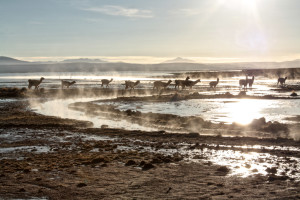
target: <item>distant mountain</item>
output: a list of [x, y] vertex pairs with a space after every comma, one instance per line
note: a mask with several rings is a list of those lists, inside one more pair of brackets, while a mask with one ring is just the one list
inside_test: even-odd
[[92, 59], [84, 58], [81, 58], [77, 59], [67, 59], [60, 62], [63, 63], [106, 63], [108, 62], [103, 60], [97, 59]]
[[8, 65], [23, 64], [29, 64], [30, 62], [18, 60], [13, 58], [2, 56], [0, 56], [0, 65]]
[[171, 60], [164, 61], [163, 63], [195, 63], [195, 61], [188, 59], [186, 59], [179, 57], [176, 58]]

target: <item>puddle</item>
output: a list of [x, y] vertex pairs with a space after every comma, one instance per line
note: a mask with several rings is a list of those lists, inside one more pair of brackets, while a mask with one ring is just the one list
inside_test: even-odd
[[[185, 162], [197, 162], [201, 163], [206, 162], [210, 162], [218, 165], [227, 166], [230, 170], [229, 176], [247, 177], [257, 174], [266, 175], [268, 174], [267, 169], [272, 168], [276, 169], [276, 175], [281, 176], [288, 176], [300, 182], [300, 158], [297, 157], [297, 153], [300, 152], [300, 148], [292, 146], [283, 146], [243, 145], [245, 146], [237, 145], [198, 144], [200, 145], [185, 143], [164, 143], [160, 144], [156, 147], [157, 142], [151, 142], [126, 138], [124, 139], [116, 137], [102, 136], [77, 133], [62, 131], [58, 136], [57, 134], [53, 137], [48, 137], [45, 139], [51, 142], [46, 145], [36, 146], [28, 146], [8, 147], [0, 148], [0, 151], [2, 159], [24, 159], [23, 153], [29, 152], [36, 153], [45, 153], [53, 151], [50, 147], [53, 143], [55, 148], [61, 142], [66, 142], [76, 140], [81, 140], [90, 142], [99, 141], [111, 141], [110, 145], [117, 145], [117, 150], [129, 151], [136, 150], [134, 151], [157, 153], [167, 155], [179, 154], [183, 156]], [[2, 136], [1, 143], [9, 143], [9, 141], [15, 141], [15, 136], [20, 136], [18, 140], [19, 142], [23, 136], [23, 140], [33, 136], [40, 136], [42, 139], [44, 134], [51, 134], [51, 132], [44, 132], [40, 130], [26, 129], [16, 131], [13, 129], [8, 131], [4, 134], [0, 134]], [[99, 149], [96, 148], [91, 150], [91, 152], [99, 152]], [[75, 147], [75, 146], [67, 149], [73, 151]], [[278, 156], [280, 155], [288, 155], [286, 156]], [[4, 137], [8, 135], [10, 137]]]
[[[134, 141], [132, 139], [131, 143], [119, 143], [117, 149], [125, 151], [137, 150], [143, 152], [159, 153], [168, 156], [168, 155], [179, 154], [184, 156], [186, 162], [197, 162], [201, 163], [206, 162], [210, 162], [217, 165], [227, 166], [230, 170], [229, 176], [234, 176], [245, 177], [252, 176], [256, 174], [266, 175], [269, 173], [268, 169], [272, 168], [276, 169], [276, 176], [287, 176], [300, 182], [300, 158], [289, 156], [282, 157], [268, 153], [259, 153], [254, 151], [258, 149], [263, 149], [287, 151], [295, 151], [299, 153], [300, 149], [295, 147], [266, 146], [257, 145], [251, 146], [250, 145], [244, 146], [228, 146], [224, 145], [221, 147], [228, 147], [228, 149], [221, 149], [209, 148], [214, 147], [218, 145], [210, 144], [212, 145], [203, 144], [203, 148], [193, 148], [191, 144], [182, 143], [173, 148], [167, 148], [155, 149], [150, 146], [134, 145]], [[247, 152], [236, 150], [240, 148], [248, 149]], [[163, 144], [164, 146], [168, 146], [168, 144]]]
[[28, 152], [43, 153], [50, 152], [50, 147], [46, 146], [20, 146], [18, 147], [14, 147], [0, 148], [0, 153], [5, 153], [20, 152], [20, 151], [23, 152]]

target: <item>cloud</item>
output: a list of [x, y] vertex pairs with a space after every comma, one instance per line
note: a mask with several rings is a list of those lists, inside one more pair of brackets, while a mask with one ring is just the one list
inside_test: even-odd
[[188, 9], [181, 9], [170, 11], [170, 13], [175, 15], [192, 16], [198, 15], [204, 12], [202, 12], [202, 11], [194, 9], [190, 9], [186, 8]]
[[108, 15], [117, 16], [122, 16], [132, 18], [152, 18], [154, 17], [152, 11], [150, 10], [145, 10], [134, 8], [127, 8], [119, 6], [111, 5], [105, 5], [107, 6], [97, 7], [92, 7], [83, 9], [83, 10], [88, 11], [96, 12]]

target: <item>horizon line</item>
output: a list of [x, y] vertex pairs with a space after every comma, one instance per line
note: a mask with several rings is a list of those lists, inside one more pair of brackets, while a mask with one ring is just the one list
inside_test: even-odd
[[[300, 56], [288, 56], [278, 57], [278, 59], [266, 58], [246, 58], [224, 57], [205, 57], [185, 56], [164, 57], [154, 56], [37, 56], [7, 56], [3, 57], [8, 57], [16, 59], [23, 61], [32, 62], [61, 62], [65, 60], [74, 59], [98, 59], [102, 60], [106, 62], [115, 63], [120, 62], [136, 64], [154, 64], [169, 63], [167, 62], [174, 63], [186, 63], [211, 64], [234, 63], [247, 63], [270, 62], [285, 62], [297, 60], [300, 58]], [[187, 62], [176, 62], [176, 59], [181, 59]], [[175, 60], [175, 62], [171, 61]]]

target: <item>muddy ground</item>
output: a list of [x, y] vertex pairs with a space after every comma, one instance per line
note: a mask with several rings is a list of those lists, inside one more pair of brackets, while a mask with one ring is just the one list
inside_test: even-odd
[[[300, 152], [291, 150], [285, 151], [274, 149], [240, 149], [233, 145], [255, 145], [274, 146], [272, 145], [300, 148], [300, 142], [280, 137], [272, 138], [238, 137], [206, 136], [199, 133], [182, 134], [159, 132], [128, 131], [119, 129], [99, 128], [92, 128], [92, 124], [88, 122], [45, 116], [34, 113], [28, 107], [28, 94], [20, 95], [17, 101], [0, 101], [0, 108], [0, 199], [28, 199], [33, 198], [56, 199], [300, 199], [300, 181], [283, 174], [280, 176], [276, 175], [276, 169], [270, 169], [266, 175], [255, 174], [245, 178], [230, 175], [230, 169], [225, 166], [214, 164], [201, 157], [194, 158], [197, 162], [188, 161], [186, 155], [180, 154], [179, 147], [182, 143], [189, 144], [191, 149], [199, 149], [203, 148], [220, 149], [222, 145], [229, 145], [227, 148], [237, 151], [255, 152], [260, 151], [283, 157], [293, 156], [300, 159]], [[162, 153], [161, 149], [174, 149], [173, 153], [167, 155]], [[208, 144], [215, 144], [213, 147]]]

